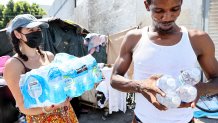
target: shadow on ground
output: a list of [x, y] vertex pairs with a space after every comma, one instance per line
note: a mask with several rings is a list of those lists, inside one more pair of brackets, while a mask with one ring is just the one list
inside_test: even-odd
[[88, 112], [89, 113], [84, 114], [84, 113], [80, 115], [79, 119], [79, 123], [131, 123], [133, 116], [133, 110], [127, 110], [126, 113], [122, 112], [114, 112], [105, 117], [104, 114], [106, 113], [102, 110], [93, 108], [90, 108]]
[[[102, 110], [93, 108], [89, 108], [88, 111], [88, 113], [84, 113], [80, 115], [79, 122], [80, 123], [131, 123], [133, 116], [133, 110], [130, 110], [130, 109], [125, 112], [127, 113], [119, 112], [114, 112], [111, 114], [110, 114], [106, 117], [104, 117], [105, 112]], [[202, 119], [197, 119], [196, 118], [195, 123], [218, 123], [218, 119], [210, 119], [206, 118], [200, 118]]]

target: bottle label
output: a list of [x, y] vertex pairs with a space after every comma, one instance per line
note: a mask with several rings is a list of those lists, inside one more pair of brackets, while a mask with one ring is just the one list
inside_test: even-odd
[[38, 98], [42, 93], [42, 88], [40, 83], [36, 80], [37, 81], [30, 81], [28, 84], [28, 91], [29, 95], [33, 98]]

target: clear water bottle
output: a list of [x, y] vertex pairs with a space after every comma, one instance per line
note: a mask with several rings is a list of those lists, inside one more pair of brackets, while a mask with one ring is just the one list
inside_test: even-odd
[[181, 100], [177, 93], [173, 91], [169, 91], [165, 92], [166, 94], [166, 96], [164, 97], [158, 94], [156, 96], [158, 102], [165, 106], [169, 109], [176, 108], [180, 106], [181, 102]]
[[84, 73], [83, 77], [80, 78], [83, 80], [85, 90], [88, 91], [86, 90], [91, 90], [93, 87], [94, 89], [95, 79], [94, 77], [96, 76], [93, 76], [93, 72], [92, 72], [95, 66], [97, 66], [97, 62], [93, 56], [89, 54], [90, 55], [86, 55], [86, 56], [80, 58], [84, 65], [84, 68], [87, 68], [83, 70], [85, 70]]
[[179, 86], [180, 85], [178, 81], [171, 76], [169, 75], [163, 75], [162, 77], [157, 80], [156, 86], [160, 88], [162, 91], [166, 92], [170, 90], [174, 90], [175, 91]]
[[178, 91], [176, 91], [180, 98], [181, 98], [182, 102], [188, 103], [194, 101], [196, 99], [197, 95], [197, 89], [193, 86], [188, 84], [184, 84], [186, 85], [183, 85], [176, 90]]
[[66, 87], [65, 85], [64, 90], [67, 96], [72, 98], [75, 97], [81, 96], [84, 92], [85, 90], [83, 84], [83, 83], [80, 78], [76, 77], [75, 78], [67, 77], [65, 79]]
[[63, 65], [67, 65], [65, 64], [69, 61], [71, 61], [72, 64], [72, 61], [76, 59], [77, 57], [74, 56], [66, 53], [57, 53], [55, 56], [53, 62], [52, 60], [52, 64]]
[[87, 66], [85, 65], [84, 64], [81, 60], [81, 58], [78, 58], [73, 61], [69, 61], [69, 62], [71, 65], [67, 67], [66, 68], [64, 71], [64, 78], [66, 85], [64, 89], [66, 93], [69, 97], [76, 97], [80, 96], [84, 93], [85, 89], [85, 86], [83, 82], [85, 81], [85, 76], [88, 72]]
[[62, 74], [62, 72], [56, 67], [51, 67], [48, 73], [48, 78], [49, 92], [50, 90], [49, 95], [49, 101], [52, 103], [57, 104], [61, 103], [65, 101], [67, 97], [64, 90], [65, 84]]
[[48, 98], [48, 90], [49, 90], [48, 86], [45, 81], [45, 80], [42, 76], [36, 75], [30, 73], [26, 73], [28, 74], [21, 75], [21, 78], [19, 83], [20, 89], [24, 99], [24, 107], [27, 108], [39, 107], [43, 107], [45, 105], [43, 104]]
[[183, 70], [179, 76], [179, 80], [184, 84], [196, 85], [196, 84], [200, 82], [201, 78], [201, 72], [199, 68], [193, 68], [189, 69]]

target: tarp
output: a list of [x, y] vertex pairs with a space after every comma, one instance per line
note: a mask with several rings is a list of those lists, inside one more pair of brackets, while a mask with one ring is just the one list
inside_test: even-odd
[[14, 54], [13, 52], [13, 48], [9, 40], [9, 38], [6, 33], [6, 29], [2, 30], [0, 32], [0, 56], [9, 55], [10, 55], [10, 56]]
[[[69, 21], [65, 21], [58, 18], [45, 18], [40, 20], [41, 21], [47, 22], [49, 24], [49, 28], [45, 29], [42, 29], [43, 35], [45, 37], [43, 42], [41, 45], [42, 49], [45, 50], [50, 51], [55, 54], [58, 53], [62, 52], [70, 54], [79, 57], [83, 56], [88, 54], [88, 47], [84, 46], [84, 38], [89, 32], [85, 29], [80, 26], [80, 25], [72, 23], [69, 23]], [[6, 34], [6, 30], [1, 30], [0, 33], [0, 56], [6, 55], [10, 55], [11, 57], [14, 53], [13, 52], [13, 48], [7, 35]], [[95, 57], [98, 63], [99, 62], [106, 63], [107, 61], [106, 47], [100, 47], [99, 52], [95, 52], [92, 57]]]
[[116, 59], [119, 54], [120, 50], [120, 47], [124, 38], [124, 37], [128, 31], [133, 30], [131, 29], [135, 29], [138, 27], [132, 27], [134, 28], [130, 28], [126, 30], [124, 30], [120, 32], [113, 34], [109, 35], [109, 39], [107, 47], [107, 64], [112, 64], [114, 63]]

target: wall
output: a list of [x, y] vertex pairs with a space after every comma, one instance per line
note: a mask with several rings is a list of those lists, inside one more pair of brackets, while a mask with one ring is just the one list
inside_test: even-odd
[[[202, 4], [202, 0], [183, 0], [182, 10], [180, 15], [176, 22], [178, 25], [182, 25], [187, 27], [188, 28], [192, 28], [201, 29], [202, 31], [203, 27], [203, 16], [202, 12], [203, 12]], [[143, 0], [137, 0], [137, 11], [136, 9], [137, 17], [137, 23], [135, 24], [141, 24], [142, 26], [149, 25], [151, 23], [150, 14], [151, 13], [147, 12], [143, 4]], [[194, 7], [192, 6], [195, 5]]]
[[[76, 0], [76, 7], [74, 7], [74, 0], [55, 0], [54, 5], [50, 11], [53, 11], [53, 15], [64, 1], [67, 1], [66, 5], [55, 15], [57, 17], [70, 19], [86, 28], [91, 32], [94, 32], [104, 34], [112, 34], [138, 25], [141, 26], [149, 25], [151, 22], [149, 12], [147, 12], [145, 8], [142, 0], [105, 0]], [[183, 0], [183, 3], [181, 15], [178, 19], [177, 23], [185, 26], [188, 28], [192, 28], [203, 29], [202, 10], [203, 12], [202, 4], [202, 0]]]
[[[82, 18], [78, 15], [85, 15], [82, 19], [78, 20], [81, 25], [85, 25], [85, 27], [89, 29], [92, 33], [93, 32], [104, 34], [112, 34], [131, 27], [138, 26], [136, 25], [143, 26], [148, 25], [151, 23], [150, 14], [146, 10], [143, 3], [143, 0], [125, 0], [125, 2], [121, 0], [112, 0], [108, 1], [96, 0], [81, 0], [81, 4], [75, 9], [79, 12], [81, 12], [81, 14], [77, 14], [78, 16], [74, 16], [75, 20], [76, 18]], [[202, 5], [202, 0], [183, 0], [184, 3], [183, 3], [181, 15], [178, 19], [177, 23], [181, 25], [187, 26], [187, 28], [192, 28], [203, 29], [202, 10], [203, 12]], [[195, 5], [195, 7], [192, 6]]]
[[73, 20], [73, 15], [74, 5], [74, 1], [76, 0], [55, 0], [52, 5], [50, 9], [49, 8], [48, 16], [57, 17], [62, 19], [66, 19]]
[[202, 0], [183, 0], [183, 3], [181, 15], [178, 19], [177, 23], [181, 25], [183, 25], [187, 27], [188, 28], [193, 28], [203, 30], [203, 7], [202, 2], [203, 4]]
[[89, 14], [92, 14], [90, 13], [89, 12], [89, 8], [92, 8], [87, 5], [89, 5], [88, 2], [89, 1], [91, 0], [77, 0], [76, 5], [72, 14], [73, 14], [73, 21], [77, 23], [87, 29], [89, 29], [89, 18], [93, 16]]

